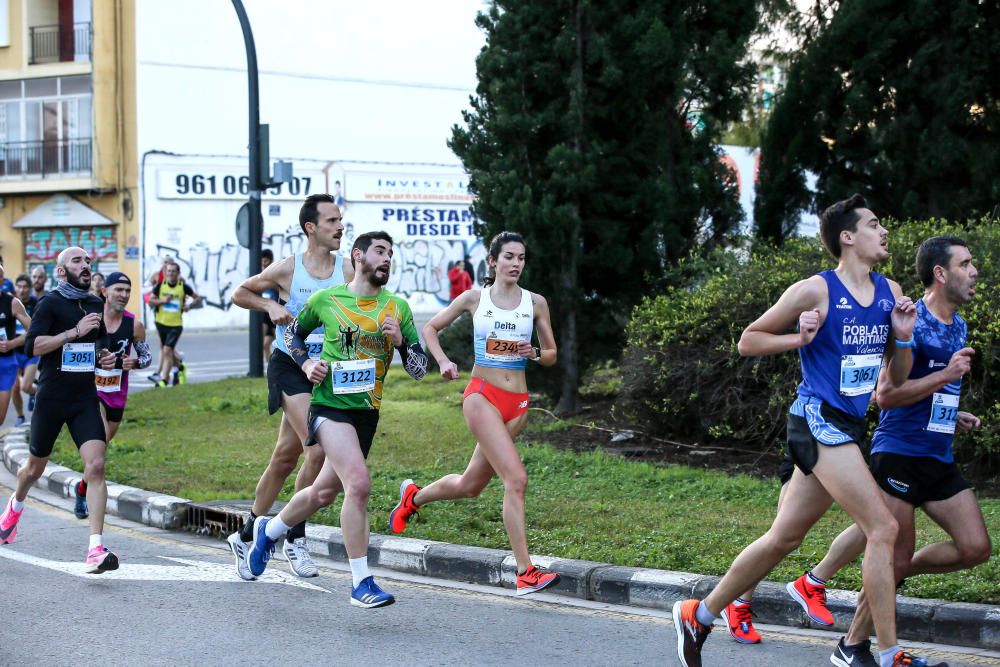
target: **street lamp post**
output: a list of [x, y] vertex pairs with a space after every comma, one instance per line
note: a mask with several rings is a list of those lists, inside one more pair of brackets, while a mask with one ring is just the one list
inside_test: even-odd
[[[249, 173], [248, 228], [249, 276], [260, 274], [263, 230], [263, 222], [261, 208], [261, 195], [264, 188], [291, 179], [291, 169], [277, 170], [283, 177], [279, 179], [267, 179], [270, 170], [267, 126], [262, 136], [259, 114], [259, 94], [257, 60], [253, 34], [242, 0], [231, 0], [239, 19], [243, 35], [247, 57], [249, 126]], [[264, 313], [250, 309], [249, 354], [249, 376], [260, 377], [264, 374], [262, 354], [263, 334], [262, 328]]]

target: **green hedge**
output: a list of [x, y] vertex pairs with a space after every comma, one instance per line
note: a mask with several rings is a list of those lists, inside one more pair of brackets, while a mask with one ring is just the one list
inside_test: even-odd
[[[733, 443], [742, 448], [770, 449], [783, 442], [786, 412], [800, 377], [796, 353], [745, 359], [736, 352], [741, 331], [768, 308], [791, 283], [836, 265], [816, 239], [794, 238], [779, 248], [757, 246], [747, 260], [732, 253], [709, 260], [695, 259], [676, 268], [662, 295], [645, 299], [635, 310], [628, 328], [628, 343], [623, 359], [622, 406], [658, 432], [674, 436]], [[1000, 461], [1000, 395], [997, 391], [1000, 373], [1000, 290], [996, 278], [1000, 263], [1000, 225], [986, 219], [963, 226], [930, 220], [887, 223], [892, 259], [876, 268], [900, 283], [906, 295], [918, 298], [924, 293], [915, 272], [915, 252], [921, 241], [936, 234], [953, 233], [967, 239], [980, 275], [976, 297], [960, 311], [969, 324], [969, 343], [977, 352], [972, 372], [963, 383], [962, 407], [983, 418], [983, 430], [958, 438], [955, 448], [965, 460], [972, 458], [994, 465]]]

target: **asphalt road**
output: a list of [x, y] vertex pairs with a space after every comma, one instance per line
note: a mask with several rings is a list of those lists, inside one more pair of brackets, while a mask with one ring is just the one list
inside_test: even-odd
[[[519, 599], [509, 591], [378, 571], [374, 572], [382, 585], [397, 596], [396, 605], [371, 611], [349, 605], [350, 578], [343, 564], [320, 558], [321, 576], [306, 581], [293, 577], [281, 560], [273, 561], [262, 581], [242, 582], [232, 570], [232, 557], [222, 541], [186, 533], [170, 533], [111, 517], [105, 542], [121, 556], [121, 569], [104, 575], [81, 574], [87, 536], [85, 523], [72, 518], [70, 501], [33, 488], [14, 544], [0, 546], [0, 584], [5, 604], [0, 631], [0, 665], [32, 665], [95, 663], [107, 665], [236, 665], [281, 664], [310, 665], [674, 665], [674, 633], [666, 613], [576, 601], [542, 593]], [[766, 642], [756, 646], [736, 645], [720, 627], [710, 640], [705, 653], [706, 665], [789, 666], [826, 664], [837, 636], [827, 633], [762, 626]], [[956, 667], [1000, 663], [970, 650], [933, 646], [932, 654]], [[0, 498], [8, 496], [13, 477], [0, 469]]]

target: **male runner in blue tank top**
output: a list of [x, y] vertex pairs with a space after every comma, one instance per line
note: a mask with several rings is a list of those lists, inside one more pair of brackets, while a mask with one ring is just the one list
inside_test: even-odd
[[[882, 412], [872, 442], [871, 470], [888, 507], [899, 524], [894, 561], [896, 582], [916, 574], [949, 572], [974, 567], [990, 558], [991, 542], [976, 497], [954, 463], [952, 448], [954, 433], [980, 427], [980, 419], [958, 409], [962, 378], [969, 372], [974, 351], [966, 345], [967, 324], [956, 311], [973, 297], [978, 274], [965, 240], [954, 236], [939, 236], [926, 240], [917, 251], [916, 270], [925, 288], [924, 297], [917, 302], [917, 319], [913, 334], [913, 367], [906, 382], [897, 385], [883, 372], [875, 395]], [[862, 591], [854, 621], [847, 636], [839, 641], [830, 662], [841, 667], [868, 667], [876, 664], [870, 655], [871, 616], [867, 594]], [[951, 541], [928, 544], [914, 554], [915, 540], [914, 513], [918, 506], [949, 535]], [[863, 545], [863, 536], [854, 525], [837, 538], [826, 559], [855, 559]]]
[[[256, 579], [247, 568], [245, 558], [253, 539], [252, 528], [256, 517], [267, 514], [305, 448], [305, 460], [296, 477], [295, 492], [312, 485], [325, 461], [324, 451], [316, 447], [303, 447], [308, 434], [307, 419], [313, 385], [289, 355], [284, 338], [284, 330], [314, 292], [349, 282], [354, 276], [354, 267], [337, 256], [344, 229], [341, 212], [330, 195], [318, 194], [307, 198], [300, 210], [299, 222], [307, 241], [306, 251], [281, 259], [245, 281], [235, 290], [232, 300], [235, 305], [264, 312], [276, 326], [275, 345], [267, 369], [270, 414], [274, 414], [280, 405], [283, 411], [277, 442], [268, 465], [258, 482], [250, 515], [242, 531], [230, 535], [228, 540], [234, 555], [237, 574], [246, 581]], [[308, 552], [304, 522], [296, 523], [288, 532], [282, 550], [293, 572], [302, 577], [318, 576], [318, 569]], [[306, 342], [317, 360], [322, 347], [323, 332], [321, 328]], [[287, 302], [283, 305], [263, 295], [274, 290]]]
[[853, 518], [869, 539], [862, 571], [865, 586], [871, 593], [882, 667], [909, 664], [912, 657], [900, 650], [896, 642], [894, 581], [892, 559], [898, 527], [868, 470], [858, 444], [865, 436], [865, 415], [884, 359], [893, 382], [901, 385], [910, 371], [912, 335], [917, 309], [896, 283], [870, 270], [889, 256], [886, 230], [859, 194], [826, 209], [820, 217], [820, 236], [827, 249], [838, 261], [838, 267], [793, 284], [767, 312], [746, 328], [739, 343], [740, 355], [768, 355], [798, 349], [804, 376], [788, 417], [788, 450], [797, 465], [771, 529], [738, 556], [725, 576], [704, 601], [688, 600], [674, 604], [673, 614], [679, 661], [688, 667], [701, 667], [701, 649], [718, 615], [743, 592], [754, 585], [800, 543], [810, 528], [823, 516], [835, 500]]

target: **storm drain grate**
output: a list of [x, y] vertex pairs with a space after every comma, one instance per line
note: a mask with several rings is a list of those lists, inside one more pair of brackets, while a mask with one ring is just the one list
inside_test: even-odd
[[199, 503], [192, 503], [188, 505], [185, 529], [204, 535], [211, 535], [224, 538], [237, 531], [243, 527], [246, 510], [241, 510], [234, 507], [219, 504]]

